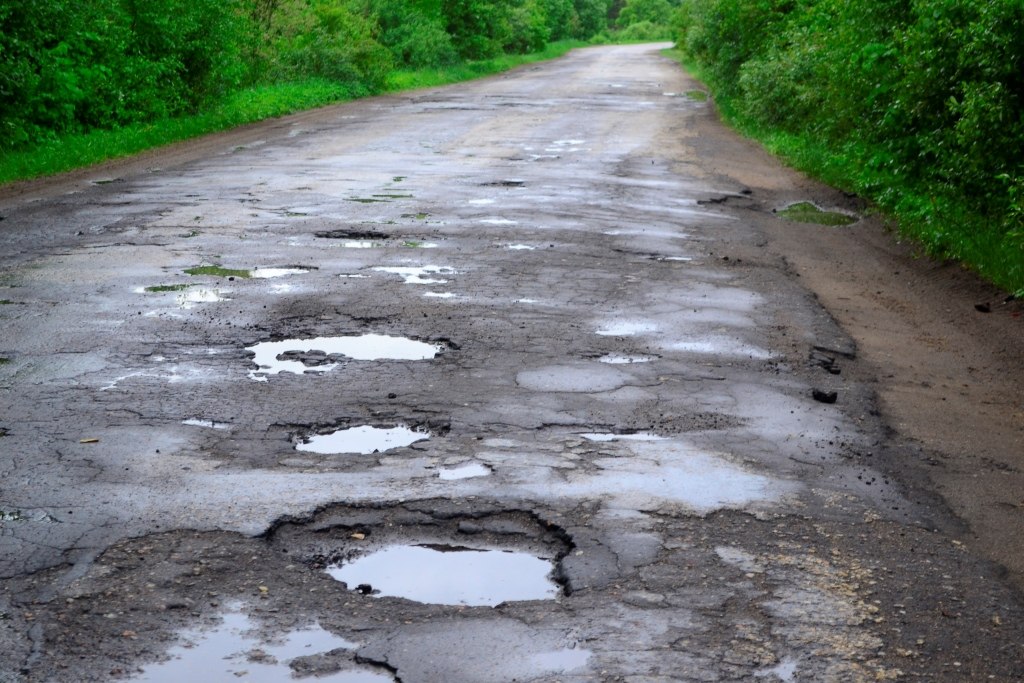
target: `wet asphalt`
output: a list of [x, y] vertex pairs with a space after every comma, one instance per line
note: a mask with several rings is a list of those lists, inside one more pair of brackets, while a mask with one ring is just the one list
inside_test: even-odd
[[[179, 680], [198, 669], [207, 680], [446, 681], [729, 681], [1022, 680], [1024, 607], [996, 568], [965, 551], [957, 522], [933, 499], [901, 481], [897, 467], [905, 447], [881, 419], [855, 346], [781, 260], [762, 249], [778, 196], [715, 169], [716, 140], [696, 138], [693, 123], [714, 113], [675, 64], [650, 45], [586, 49], [564, 59], [469, 84], [367, 100], [254, 128], [252, 139], [196, 161], [119, 176], [96, 175], [88, 187], [0, 204], [0, 358], [0, 577], [0, 681]], [[496, 563], [461, 571], [462, 560]]]

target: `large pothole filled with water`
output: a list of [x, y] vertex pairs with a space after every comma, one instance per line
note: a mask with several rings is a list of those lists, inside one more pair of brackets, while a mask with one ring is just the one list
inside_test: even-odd
[[308, 522], [285, 522], [271, 532], [270, 542], [302, 564], [327, 573], [350, 591], [374, 599], [398, 598], [425, 604], [470, 607], [493, 607], [513, 601], [553, 600], [563, 593], [562, 559], [574, 548], [566, 532], [527, 511], [467, 510], [464, 503], [448, 501], [423, 501], [385, 510], [365, 510], [339, 506], [322, 511]]
[[444, 342], [430, 343], [403, 337], [375, 334], [358, 335], [259, 342], [244, 349], [253, 354], [252, 362], [257, 366], [248, 373], [250, 378], [257, 381], [267, 381], [269, 376], [284, 373], [304, 374], [309, 373], [316, 374], [330, 372], [345, 360], [368, 361], [401, 360], [431, 360], [448, 347]]

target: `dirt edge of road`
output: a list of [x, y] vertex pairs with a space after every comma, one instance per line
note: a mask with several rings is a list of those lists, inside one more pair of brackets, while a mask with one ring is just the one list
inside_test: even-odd
[[[1011, 583], [1024, 592], [1024, 448], [1024, 304], [955, 263], [929, 259], [889, 229], [881, 216], [871, 215], [863, 201], [816, 182], [790, 169], [780, 174], [777, 160], [752, 141], [737, 138], [711, 110], [697, 123], [696, 146], [730, 147], [721, 166], [712, 171], [747, 187], [756, 201], [750, 219], [758, 222], [767, 239], [766, 248], [785, 259], [789, 267], [855, 341], [859, 357], [872, 368], [882, 417], [903, 447], [896, 453], [882, 454], [880, 464], [911, 488], [939, 495], [970, 530], [963, 541], [967, 547], [1005, 567]], [[802, 200], [864, 215], [855, 225], [839, 228], [762, 218], [789, 203]]]

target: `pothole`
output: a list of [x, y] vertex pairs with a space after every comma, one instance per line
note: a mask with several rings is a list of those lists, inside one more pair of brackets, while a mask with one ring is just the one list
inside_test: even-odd
[[429, 439], [431, 435], [426, 430], [414, 429], [403, 425], [387, 428], [364, 425], [335, 431], [328, 433], [304, 437], [296, 446], [296, 450], [321, 454], [354, 454], [367, 455], [405, 447], [417, 442]]
[[561, 562], [576, 546], [561, 528], [526, 510], [506, 510], [482, 501], [430, 499], [385, 508], [327, 507], [308, 520], [287, 520], [267, 533], [270, 544], [296, 561], [327, 572], [353, 592], [375, 598], [402, 598], [422, 603], [467, 606], [495, 606], [511, 601], [556, 599], [562, 592], [563, 578]]
[[331, 361], [331, 356], [341, 356], [353, 360], [365, 361], [388, 360], [425, 360], [435, 358], [444, 348], [443, 344], [422, 342], [407, 338], [373, 334], [354, 336], [322, 337], [305, 340], [289, 340], [260, 342], [245, 349], [254, 354], [253, 362], [257, 367], [249, 372], [249, 377], [256, 381], [267, 381], [269, 376], [285, 372], [297, 374], [329, 372], [339, 364]]
[[834, 211], [826, 211], [811, 202], [797, 202], [774, 212], [779, 216], [785, 219], [797, 222], [831, 226], [844, 226], [852, 224], [858, 221], [858, 217], [845, 213]]
[[[260, 637], [253, 621], [241, 611], [241, 605], [233, 605], [219, 625], [209, 630], [190, 630], [181, 634], [182, 644], [175, 646], [167, 653], [169, 660], [143, 667], [141, 674], [130, 680], [151, 683], [177, 683], [195, 678], [198, 673], [203, 680], [242, 680], [254, 683], [273, 683], [294, 678], [304, 658], [312, 658], [339, 650], [354, 650], [358, 645], [325, 630], [317, 625], [273, 637]], [[315, 680], [333, 683], [393, 683], [394, 676], [355, 665], [354, 654], [349, 668], [320, 676]]]

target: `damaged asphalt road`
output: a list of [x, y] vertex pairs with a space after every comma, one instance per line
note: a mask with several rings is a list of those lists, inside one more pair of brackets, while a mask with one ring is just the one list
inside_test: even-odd
[[[879, 416], [867, 369], [849, 338], [779, 257], [765, 250], [763, 230], [788, 192], [720, 173], [728, 139], [696, 138], [693, 123], [712, 116], [711, 104], [683, 94], [697, 87], [651, 45], [580, 50], [562, 60], [469, 84], [358, 102], [256, 126], [198, 160], [108, 177], [3, 204], [0, 491], [0, 681], [183, 680], [182, 667], [199, 666], [208, 680], [307, 680], [347, 682], [1021, 680], [1024, 606], [998, 568], [965, 549], [959, 523], [932, 497], [892, 473], [905, 448]], [[820, 189], [813, 200], [844, 212], [843, 198]]]

